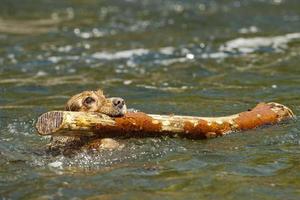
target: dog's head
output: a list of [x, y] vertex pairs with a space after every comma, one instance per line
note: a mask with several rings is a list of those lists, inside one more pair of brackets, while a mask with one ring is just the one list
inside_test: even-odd
[[72, 111], [93, 112], [97, 112], [101, 113], [106, 114], [113, 117], [122, 116], [127, 112], [127, 108], [125, 102], [122, 98], [117, 97], [107, 98], [104, 95], [102, 90], [99, 90], [95, 91], [85, 91], [75, 95], [70, 98], [67, 103], [65, 109], [68, 111]]

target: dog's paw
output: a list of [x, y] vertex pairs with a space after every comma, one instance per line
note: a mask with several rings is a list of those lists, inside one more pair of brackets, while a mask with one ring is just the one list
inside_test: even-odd
[[84, 146], [84, 148], [92, 150], [119, 150], [123, 148], [124, 146], [125, 145], [121, 144], [115, 140], [110, 138], [104, 138], [102, 139], [96, 139], [90, 142]]

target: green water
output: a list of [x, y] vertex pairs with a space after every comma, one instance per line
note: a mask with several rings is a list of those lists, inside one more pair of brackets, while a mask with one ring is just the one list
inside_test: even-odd
[[123, 150], [91, 154], [83, 152], [72, 158], [60, 156], [55, 157], [45, 154], [44, 149], [49, 139], [37, 135], [33, 125], [40, 114], [49, 110], [62, 109], [69, 96], [87, 89], [103, 88], [109, 96], [120, 96], [126, 99], [128, 106], [150, 113], [208, 116], [225, 115], [247, 110], [262, 101], [275, 101], [289, 106], [297, 115], [300, 111], [300, 2], [296, 0], [196, 0], [182, 1], [160, 0], [56, 0], [1, 0], [0, 7], [0, 199], [230, 199], [300, 199], [300, 125], [297, 121], [208, 140], [193, 140], [174, 138], [127, 139], [119, 141], [125, 145]]

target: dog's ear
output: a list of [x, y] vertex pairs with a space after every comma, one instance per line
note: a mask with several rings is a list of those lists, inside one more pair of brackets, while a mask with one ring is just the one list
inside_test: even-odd
[[99, 88], [96, 92], [97, 95], [102, 96], [104, 95], [103, 91], [100, 89]]

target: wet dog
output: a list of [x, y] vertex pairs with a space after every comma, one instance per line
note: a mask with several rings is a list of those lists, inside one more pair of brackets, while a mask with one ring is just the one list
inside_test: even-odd
[[[126, 114], [127, 108], [125, 102], [122, 98], [118, 97], [106, 98], [101, 89], [96, 91], [84, 91], [71, 97], [67, 102], [64, 110], [70, 111], [93, 112], [97, 112], [105, 114], [112, 117], [120, 117]], [[48, 147], [49, 152], [53, 155], [57, 155], [61, 154], [66, 155], [71, 155], [80, 150], [89, 150], [112, 149], [116, 149], [122, 147], [118, 142], [112, 139], [108, 138], [97, 138], [97, 136], [83, 136], [79, 137], [57, 136], [53, 136], [50, 143]]]
[[70, 111], [94, 112], [97, 112], [105, 114], [114, 117], [122, 116], [127, 112], [127, 108], [125, 102], [122, 98], [118, 97], [106, 98], [104, 95], [102, 90], [98, 90], [96, 91], [85, 91], [75, 95], [71, 97], [68, 101], [66, 105], [65, 110]]

